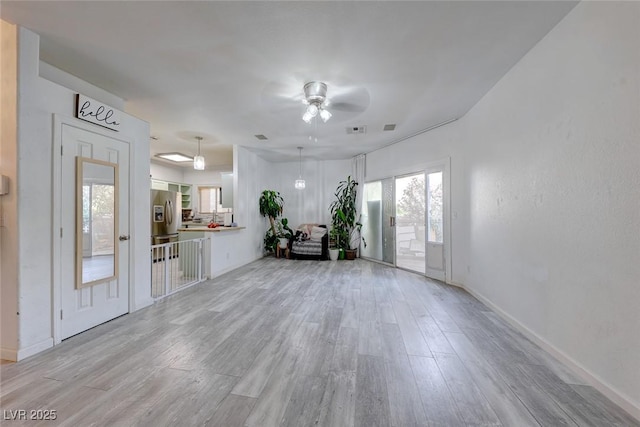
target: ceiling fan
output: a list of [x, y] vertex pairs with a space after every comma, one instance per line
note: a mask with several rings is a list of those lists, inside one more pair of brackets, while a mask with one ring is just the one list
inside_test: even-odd
[[280, 116], [290, 109], [292, 117], [296, 114], [293, 110], [300, 103], [307, 105], [305, 109], [299, 112], [305, 122], [310, 123], [314, 117], [318, 117], [325, 122], [330, 119], [341, 121], [349, 120], [363, 112], [369, 107], [370, 99], [368, 90], [362, 86], [313, 80], [304, 82], [296, 79], [287, 84], [280, 82], [273, 82], [267, 85], [262, 94], [263, 102], [269, 110]]

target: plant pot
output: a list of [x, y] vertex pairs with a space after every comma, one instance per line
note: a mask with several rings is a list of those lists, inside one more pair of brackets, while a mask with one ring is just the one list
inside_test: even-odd
[[279, 238], [279, 241], [280, 247], [284, 249], [285, 248], [288, 246], [289, 240], [288, 238]]
[[346, 250], [345, 251], [345, 259], [348, 260], [355, 260], [357, 251], [356, 249], [348, 249]]
[[338, 259], [340, 250], [336, 248], [330, 248], [329, 251], [329, 257], [331, 261], [335, 261]]
[[345, 256], [345, 252], [344, 249], [339, 249], [339, 255], [338, 259], [343, 260]]

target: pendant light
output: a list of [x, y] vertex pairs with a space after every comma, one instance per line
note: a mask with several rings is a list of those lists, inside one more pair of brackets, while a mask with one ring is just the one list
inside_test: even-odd
[[302, 179], [301, 170], [302, 172], [302, 167], [301, 154], [303, 147], [297, 147], [299, 151], [300, 161], [299, 174], [299, 178], [295, 181], [295, 185], [294, 185], [297, 190], [304, 190], [306, 185], [304, 180]]
[[196, 157], [195, 155], [193, 162], [193, 166], [195, 170], [204, 170], [205, 168], [205, 161], [204, 157], [200, 154], [200, 149], [201, 141], [203, 138], [199, 136], [195, 137], [198, 142], [198, 153]]

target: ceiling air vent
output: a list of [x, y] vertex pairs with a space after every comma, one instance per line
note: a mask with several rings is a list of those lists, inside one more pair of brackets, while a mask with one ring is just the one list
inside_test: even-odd
[[261, 134], [257, 134], [259, 135], [253, 135], [259, 140], [266, 140], [268, 139], [265, 135]]
[[349, 134], [362, 134], [366, 133], [366, 126], [352, 126], [346, 128], [346, 133]]
[[391, 131], [395, 130], [396, 124], [385, 124], [383, 130], [386, 131]]

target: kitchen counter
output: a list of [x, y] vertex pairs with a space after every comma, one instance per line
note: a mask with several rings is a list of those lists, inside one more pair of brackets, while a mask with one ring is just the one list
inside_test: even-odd
[[244, 229], [247, 227], [231, 227], [221, 226], [214, 228], [209, 228], [205, 225], [200, 224], [196, 225], [187, 225], [178, 229], [179, 232], [218, 232], [235, 231]]

